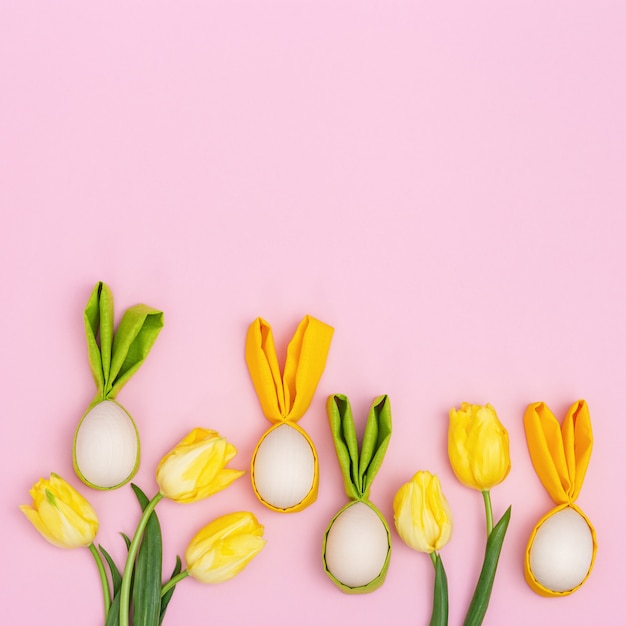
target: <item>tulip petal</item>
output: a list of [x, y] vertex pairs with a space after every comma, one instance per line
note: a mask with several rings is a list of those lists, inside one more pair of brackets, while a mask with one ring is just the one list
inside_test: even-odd
[[45, 539], [56, 546], [67, 549], [89, 546], [93, 541], [98, 529], [98, 519], [91, 505], [68, 483], [56, 474], [52, 474], [50, 480], [40, 479], [30, 491], [33, 501], [32, 506], [21, 505], [20, 508], [29, 520]]
[[193, 577], [200, 582], [211, 583], [218, 583], [230, 579], [242, 570], [263, 547], [266, 541], [262, 538], [263, 528], [251, 512], [238, 512], [223, 516], [210, 523], [199, 531], [189, 544], [185, 556], [189, 573]]
[[411, 481], [400, 487], [394, 498], [393, 504], [395, 525], [399, 535], [408, 546], [418, 551], [430, 554], [441, 549], [451, 539], [453, 528], [451, 510], [441, 488], [439, 478], [423, 470], [415, 474]]
[[497, 417], [495, 409], [489, 404], [482, 406], [463, 403], [460, 410], [451, 409], [448, 436], [448, 455], [453, 470], [460, 482], [469, 487], [482, 491], [488, 490], [503, 481], [511, 470], [508, 433]]
[[156, 477], [161, 494], [174, 501], [188, 503], [203, 499], [225, 488], [245, 472], [224, 467], [237, 453], [237, 449], [216, 432], [202, 429], [194, 429], [173, 449], [162, 458], [157, 468]]

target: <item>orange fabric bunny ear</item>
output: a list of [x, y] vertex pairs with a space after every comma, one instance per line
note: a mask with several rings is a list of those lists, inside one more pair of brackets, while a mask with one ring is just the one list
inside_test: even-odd
[[270, 324], [258, 317], [249, 327], [246, 340], [246, 362], [264, 414], [273, 425], [263, 436], [256, 446], [251, 462], [251, 478], [254, 491], [261, 502], [269, 508], [278, 512], [298, 512], [316, 500], [319, 478], [319, 461], [313, 442], [307, 434], [297, 423], [309, 407], [324, 369], [333, 333], [333, 328], [314, 318], [307, 315], [300, 323], [288, 347], [283, 374], [280, 369]]
[[584, 400], [579, 400], [570, 407], [561, 427], [556, 418], [544, 402], [529, 404], [524, 417], [524, 424], [530, 456], [537, 475], [556, 504], [574, 503], [581, 490], [592, 451], [593, 440], [590, 417], [588, 407]]
[[273, 423], [289, 421], [296, 422], [302, 417], [309, 407], [325, 366], [333, 332], [333, 328], [314, 318], [307, 315], [300, 323], [288, 347], [284, 371], [284, 375], [281, 374], [270, 324], [258, 317], [249, 327], [246, 340], [246, 359], [251, 377], [265, 415]]

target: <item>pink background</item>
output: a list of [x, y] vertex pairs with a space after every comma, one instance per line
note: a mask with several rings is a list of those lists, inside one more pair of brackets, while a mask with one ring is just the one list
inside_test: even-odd
[[[484, 521], [480, 495], [461, 486], [451, 473], [446, 454], [447, 412], [464, 401], [493, 404], [511, 435], [513, 469], [507, 481], [492, 492], [497, 516], [512, 502], [513, 515], [485, 625], [624, 624], [624, 454], [626, 423], [623, 417], [626, 232], [626, 9], [621, 1], [292, 1], [45, 3], [0, 1], [0, 133], [2, 438], [2, 623], [96, 626], [101, 623], [101, 594], [95, 565], [87, 551], [61, 551], [44, 542], [17, 509], [38, 477], [57, 471], [89, 497], [101, 519], [98, 540], [120, 560], [125, 550], [118, 531], [132, 532], [139, 516], [130, 487], [103, 494], [84, 488], [71, 469], [73, 431], [95, 391], [86, 355], [81, 313], [95, 281], [104, 279], [114, 291], [118, 313], [141, 301], [165, 310], [165, 327], [146, 363], [117, 398], [135, 417], [142, 436], [142, 466], [134, 481], [153, 495], [155, 465], [165, 452], [196, 424], [219, 430], [240, 449], [234, 466], [246, 468], [257, 440], [267, 428], [242, 355], [247, 326], [258, 315], [271, 322], [281, 353], [303, 315], [312, 314], [336, 328], [326, 370], [303, 426], [317, 444], [322, 465], [317, 503], [298, 515], [277, 515], [257, 503], [247, 477], [205, 502], [187, 505], [159, 504], [167, 570], [198, 528], [218, 514], [251, 509], [266, 527], [267, 547], [238, 578], [213, 588], [188, 580], [178, 587], [165, 624], [205, 625], [427, 624], [430, 613], [433, 572], [428, 558], [405, 547], [393, 529], [394, 549], [386, 585], [369, 596], [346, 596], [333, 586], [321, 569], [321, 538], [328, 522], [346, 500], [324, 409], [329, 393], [344, 392], [352, 401], [360, 431], [373, 396], [390, 394], [395, 431], [371, 495], [391, 523], [393, 493], [420, 468], [439, 474], [455, 516], [455, 536], [442, 553], [450, 582], [450, 625], [460, 625], [482, 560]], [[581, 396], [589, 402], [597, 442], [579, 504], [596, 526], [600, 544], [595, 570], [583, 589], [565, 599], [540, 599], [523, 582], [522, 559], [529, 532], [551, 504], [529, 461], [521, 419], [527, 403], [545, 400], [560, 417]]]

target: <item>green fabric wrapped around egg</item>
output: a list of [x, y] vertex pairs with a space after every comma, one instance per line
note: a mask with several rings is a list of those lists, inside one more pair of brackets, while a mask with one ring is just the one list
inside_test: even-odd
[[105, 283], [99, 282], [95, 285], [84, 311], [84, 319], [89, 361], [98, 392], [81, 419], [75, 433], [73, 447], [73, 464], [77, 475], [88, 486], [98, 489], [115, 489], [128, 482], [138, 470], [140, 457], [140, 444], [138, 431], [133, 419], [123, 406], [114, 400], [118, 393], [139, 368], [149, 353], [163, 325], [163, 313], [142, 303], [126, 310], [116, 330], [114, 330], [114, 308], [112, 291]]
[[388, 524], [381, 512], [369, 499], [371, 485], [381, 465], [391, 437], [391, 410], [388, 396], [384, 395], [375, 399], [370, 410], [360, 451], [349, 401], [345, 395], [336, 394], [329, 397], [327, 407], [332, 434], [338, 459], [344, 479], [345, 490], [350, 500], [332, 519], [323, 537], [323, 562], [325, 571], [336, 586], [344, 592], [351, 594], [369, 593], [380, 587], [385, 579], [391, 555], [391, 536]]

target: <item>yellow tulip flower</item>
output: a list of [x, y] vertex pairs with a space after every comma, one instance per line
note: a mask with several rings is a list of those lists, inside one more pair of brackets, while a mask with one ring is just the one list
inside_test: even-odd
[[186, 503], [194, 502], [205, 498], [223, 489], [246, 472], [227, 468], [227, 464], [236, 454], [238, 450], [215, 431], [196, 428], [162, 458], [157, 468], [156, 477], [161, 495], [177, 502]]
[[484, 492], [503, 481], [509, 473], [511, 466], [509, 451], [509, 440], [507, 431], [498, 419], [495, 409], [490, 405], [482, 406], [463, 403], [460, 410], [451, 409], [448, 436], [448, 454], [453, 471], [461, 483], [467, 486]]
[[409, 483], [404, 484], [395, 495], [393, 503], [395, 525], [400, 537], [407, 545], [415, 550], [430, 554], [441, 549], [451, 538], [453, 527], [452, 514], [447, 501], [442, 491], [438, 477], [426, 471], [418, 471]]
[[204, 583], [218, 583], [223, 582], [233, 577], [241, 571], [263, 547], [266, 542], [262, 537], [264, 528], [251, 512], [235, 512], [221, 517], [213, 521], [199, 531], [191, 541], [186, 551], [187, 572], [197, 580]]
[[86, 499], [68, 483], [56, 474], [52, 473], [49, 480], [41, 479], [36, 483], [30, 491], [33, 501], [32, 506], [22, 504], [20, 508], [33, 525], [47, 541], [58, 547], [70, 549], [81, 547], [87, 547], [94, 541], [98, 528], [98, 521], [95, 511]]

